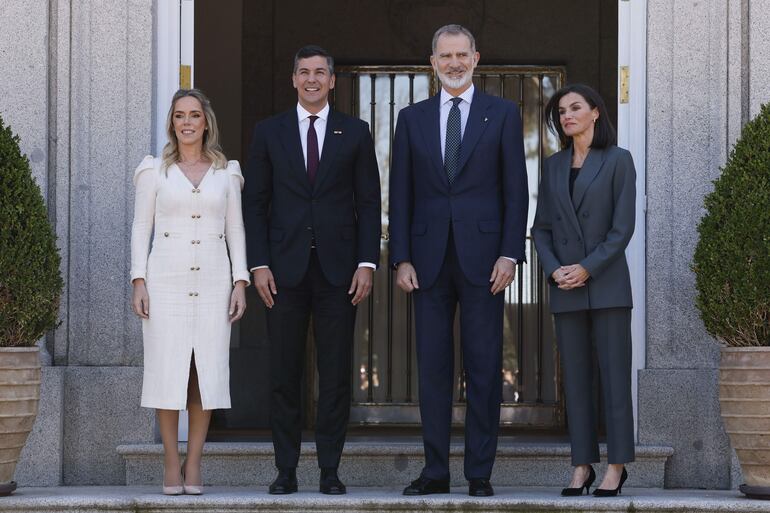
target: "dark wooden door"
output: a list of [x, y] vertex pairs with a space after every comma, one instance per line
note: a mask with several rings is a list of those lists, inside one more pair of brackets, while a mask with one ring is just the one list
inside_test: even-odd
[[[369, 121], [377, 144], [383, 188], [383, 233], [387, 233], [387, 186], [389, 146], [397, 110], [434, 92], [436, 85], [427, 66], [433, 30], [449, 22], [464, 24], [474, 33], [482, 60], [474, 83], [485, 91], [512, 99], [522, 107], [532, 212], [536, 203], [536, 186], [542, 159], [555, 149], [556, 141], [545, 132], [540, 114], [545, 101], [564, 80], [589, 83], [600, 91], [615, 117], [617, 50], [617, 5], [615, 0], [544, 0], [540, 2], [500, 2], [488, 0], [385, 0], [377, 2], [342, 0], [319, 2], [256, 0], [197, 0], [195, 28], [195, 85], [208, 93], [219, 118], [227, 157], [245, 161], [254, 123], [296, 105], [296, 92], [291, 85], [293, 55], [299, 47], [311, 43], [323, 46], [337, 58], [338, 80], [334, 101], [337, 108]], [[416, 425], [418, 397], [410, 299], [393, 288], [392, 277], [384, 264], [376, 274], [375, 294], [358, 309], [352, 380], [354, 391], [352, 423], [359, 425]], [[552, 330], [536, 256], [529, 245], [528, 261], [506, 296], [503, 424], [517, 427], [562, 428]], [[233, 331], [231, 350], [231, 389], [233, 409], [216, 413], [212, 429], [232, 439], [242, 432], [246, 436], [268, 428], [267, 337], [264, 314], [251, 287], [247, 314]], [[460, 361], [458, 357], [455, 421], [462, 421], [464, 396]], [[307, 372], [306, 398], [314, 398], [314, 372]], [[306, 425], [312, 426], [314, 400], [306, 400]], [[311, 342], [307, 369], [314, 370]], [[387, 241], [383, 239], [383, 262], [387, 253]]]

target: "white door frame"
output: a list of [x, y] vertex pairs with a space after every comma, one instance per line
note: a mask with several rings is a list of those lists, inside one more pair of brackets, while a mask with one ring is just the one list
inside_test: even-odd
[[[638, 429], [638, 370], [645, 368], [646, 356], [646, 113], [646, 59], [647, 9], [646, 0], [618, 0], [618, 145], [629, 150], [632, 154], [637, 174], [636, 188], [637, 192], [635, 232], [625, 253], [629, 264], [633, 294], [632, 329], [633, 344], [632, 361], [632, 387], [635, 433]], [[628, 102], [621, 103], [621, 71], [622, 66], [628, 66]]]
[[[160, 155], [167, 139], [165, 128], [165, 117], [174, 94], [180, 87], [192, 88], [194, 76], [194, 0], [163, 0], [156, 3], [156, 22], [155, 33], [157, 50], [155, 92], [155, 135], [153, 149], [156, 155]], [[189, 68], [189, 85], [182, 76], [182, 71], [185, 66]]]
[[[157, 53], [155, 75], [154, 136], [153, 149], [155, 156], [160, 156], [167, 141], [166, 128], [166, 116], [173, 96], [180, 87], [189, 88], [193, 86], [194, 70], [194, 0], [161, 0], [156, 3], [156, 21], [155, 32]], [[188, 420], [186, 411], [181, 411], [179, 418], [179, 441], [187, 441], [188, 433]]]

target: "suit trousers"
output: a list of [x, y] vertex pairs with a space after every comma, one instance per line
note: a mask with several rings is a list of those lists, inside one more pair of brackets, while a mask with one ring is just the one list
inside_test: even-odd
[[631, 363], [632, 355], [631, 332], [631, 308], [606, 308], [554, 314], [557, 339], [563, 373], [564, 387], [573, 466], [599, 462], [599, 452], [596, 421], [596, 406], [593, 398], [594, 366], [593, 349], [597, 355], [604, 402], [607, 437], [608, 464], [621, 464], [633, 461], [635, 452], [631, 387]]
[[319, 468], [337, 468], [343, 449], [349, 417], [351, 397], [351, 361], [356, 307], [352, 305], [348, 291], [349, 285], [339, 287], [331, 285], [324, 275], [314, 249], [303, 281], [295, 287], [277, 286], [278, 291], [273, 308], [267, 310], [268, 331], [270, 340], [270, 372], [271, 394], [270, 417], [276, 465], [279, 469], [296, 468], [299, 460], [302, 428], [301, 385], [304, 372], [305, 350], [309, 321], [312, 312], [314, 338], [316, 346], [318, 377], [318, 398], [315, 436]]
[[421, 475], [433, 479], [445, 479], [449, 477], [449, 456], [454, 385], [454, 351], [453, 332], [455, 312], [459, 301], [462, 358], [466, 384], [466, 397], [464, 474], [467, 479], [490, 478], [496, 453], [502, 395], [502, 339], [504, 294], [491, 295], [491, 285], [477, 286], [468, 281], [460, 267], [453, 238], [450, 236], [444, 261], [435, 284], [427, 289], [417, 289], [414, 293], [414, 301], [419, 382], [420, 408], [426, 464]]

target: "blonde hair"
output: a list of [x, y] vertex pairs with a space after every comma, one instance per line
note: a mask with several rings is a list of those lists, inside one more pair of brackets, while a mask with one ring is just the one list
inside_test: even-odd
[[176, 103], [180, 99], [186, 97], [193, 97], [200, 102], [206, 121], [206, 128], [204, 132], [202, 144], [202, 156], [213, 163], [214, 169], [224, 169], [227, 165], [227, 161], [219, 143], [219, 132], [215, 114], [209, 100], [203, 92], [197, 89], [179, 89], [173, 96], [166, 122], [166, 130], [168, 138], [168, 142], [163, 149], [162, 155], [163, 167], [166, 171], [169, 166], [178, 161], [180, 157], [178, 143], [173, 124], [173, 115]]

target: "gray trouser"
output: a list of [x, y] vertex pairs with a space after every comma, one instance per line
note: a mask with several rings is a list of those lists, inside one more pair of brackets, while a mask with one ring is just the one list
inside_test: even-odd
[[620, 464], [634, 461], [634, 439], [631, 388], [631, 308], [608, 308], [554, 314], [558, 348], [560, 352], [573, 465], [581, 465], [599, 461], [599, 453], [596, 422], [596, 406], [593, 399], [593, 345], [595, 345], [599, 366], [605, 410], [605, 419], [607, 435], [608, 464]]

